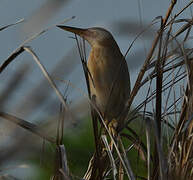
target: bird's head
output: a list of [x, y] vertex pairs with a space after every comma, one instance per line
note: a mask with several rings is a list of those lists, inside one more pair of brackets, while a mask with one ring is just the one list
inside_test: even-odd
[[88, 41], [88, 42], [92, 47], [101, 46], [114, 46], [116, 43], [113, 37], [110, 32], [102, 28], [98, 27], [94, 27], [86, 29], [72, 27], [60, 25], [56, 26], [62, 29], [76, 34]]

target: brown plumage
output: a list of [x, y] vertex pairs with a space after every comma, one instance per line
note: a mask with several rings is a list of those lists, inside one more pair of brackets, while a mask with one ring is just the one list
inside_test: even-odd
[[[126, 61], [119, 48], [111, 33], [104, 29], [95, 27], [93, 28], [83, 29], [65, 26], [57, 26], [63, 29], [74, 33], [80, 36], [86, 40], [91, 45], [91, 49], [87, 65], [89, 71], [88, 75], [89, 79], [90, 96], [92, 100], [96, 105], [98, 109], [101, 113], [104, 119], [106, 124], [115, 140], [117, 139], [117, 130], [124, 125], [124, 120], [127, 114], [125, 110], [127, 101], [129, 97], [130, 93], [130, 80], [129, 73]], [[96, 152], [90, 162], [90, 165], [84, 178], [88, 180], [101, 180], [105, 174], [105, 172], [109, 164], [109, 159], [102, 141], [100, 141], [98, 135], [98, 131], [95, 113], [92, 113], [95, 138], [96, 148]], [[112, 151], [112, 141], [110, 145]]]
[[83, 29], [65, 26], [57, 26], [64, 30], [72, 32], [80, 36], [86, 40], [91, 46], [91, 50], [88, 61], [87, 66], [90, 73], [89, 80], [90, 91], [92, 99], [95, 99], [95, 102], [103, 117], [108, 123], [115, 119], [115, 128], [122, 126], [124, 122], [123, 121], [125, 117], [123, 111], [130, 94], [130, 79], [127, 64], [116, 42], [110, 32], [102, 28], [95, 27], [86, 29]]

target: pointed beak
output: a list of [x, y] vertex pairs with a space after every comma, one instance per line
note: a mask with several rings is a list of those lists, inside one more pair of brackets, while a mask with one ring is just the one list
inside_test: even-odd
[[84, 38], [84, 37], [89, 36], [89, 32], [88, 29], [85, 29], [73, 27], [60, 25], [58, 25], [56, 26], [66, 31], [68, 31], [76, 34]]

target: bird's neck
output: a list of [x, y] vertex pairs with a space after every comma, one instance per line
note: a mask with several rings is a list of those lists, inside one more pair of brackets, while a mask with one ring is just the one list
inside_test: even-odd
[[111, 51], [111, 53], [119, 53], [120, 51], [119, 47], [115, 41], [102, 41], [104, 42], [97, 43], [91, 46], [93, 52], [94, 51]]
[[92, 61], [100, 62], [100, 61], [104, 63], [105, 62], [111, 62], [115, 60], [116, 61], [122, 59], [123, 56], [117, 44], [117, 46], [108, 45], [110, 46], [105, 46], [99, 45], [101, 46], [95, 46], [91, 48], [90, 57], [88, 58], [93, 60]]

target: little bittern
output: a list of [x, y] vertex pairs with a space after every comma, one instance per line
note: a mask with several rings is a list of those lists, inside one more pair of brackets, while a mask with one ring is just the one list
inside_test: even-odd
[[[117, 135], [118, 131], [124, 124], [124, 120], [127, 114], [126, 103], [130, 95], [130, 80], [129, 73], [126, 61], [119, 48], [111, 33], [106, 30], [102, 28], [95, 27], [86, 29], [82, 29], [73, 27], [65, 26], [57, 26], [64, 30], [69, 31], [78, 35], [87, 40], [91, 47], [89, 58], [87, 63], [89, 84], [90, 96], [92, 101], [97, 107], [101, 114], [113, 137], [117, 139]], [[100, 143], [102, 146], [98, 147], [98, 139], [99, 138], [95, 139], [96, 149], [96, 153], [91, 160], [89, 167], [84, 177], [86, 179], [93, 180], [97, 180], [102, 179], [105, 171], [109, 163], [107, 154], [103, 145]], [[95, 125], [97, 126], [94, 114], [93, 117], [93, 124], [95, 137], [98, 137]], [[112, 148], [112, 142], [111, 145]]]
[[85, 29], [78, 28], [66, 26], [57, 26], [64, 30], [69, 31], [78, 35], [85, 39], [91, 45], [91, 49], [87, 65], [89, 72], [89, 82], [90, 92], [91, 98], [95, 100], [96, 105], [102, 114], [105, 121], [109, 123], [114, 120], [114, 128], [118, 128], [123, 125], [125, 116], [123, 112], [125, 110], [126, 104], [130, 94], [130, 80], [129, 73], [126, 61], [119, 48], [111, 33], [106, 30], [102, 28], [96, 27]]

